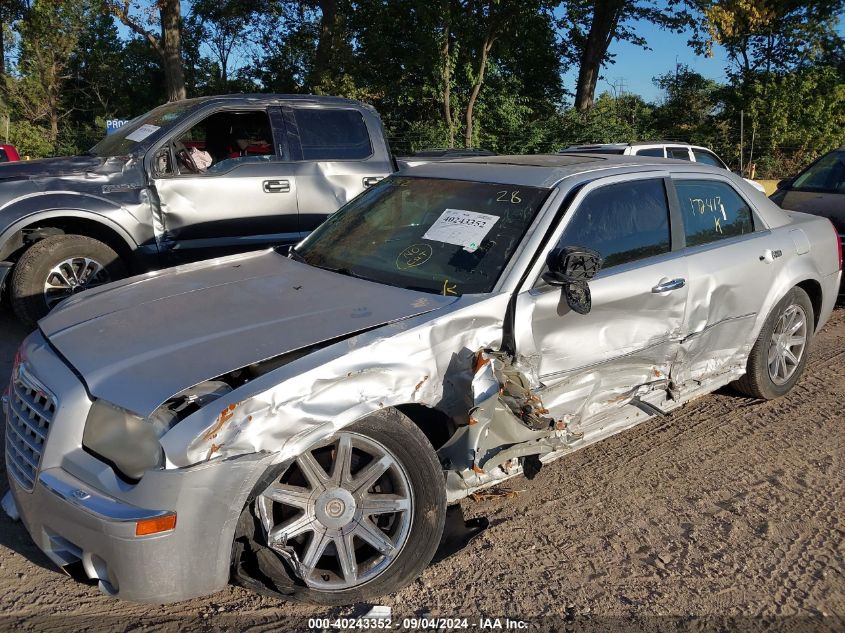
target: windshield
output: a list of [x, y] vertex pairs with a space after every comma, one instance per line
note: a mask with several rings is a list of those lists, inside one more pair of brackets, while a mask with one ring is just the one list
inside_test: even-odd
[[797, 177], [792, 186], [793, 189], [799, 189], [823, 192], [838, 192], [845, 193], [845, 151], [834, 151], [824, 156], [811, 166], [803, 173]]
[[196, 103], [189, 101], [181, 101], [160, 106], [126, 123], [112, 134], [107, 136], [88, 151], [94, 155], [104, 157], [129, 155], [137, 144], [163, 127], [170, 125], [182, 117]]
[[538, 188], [454, 180], [401, 177], [389, 177], [350, 202], [318, 228], [294, 251], [293, 256], [312, 265], [395, 286], [450, 296], [491, 291], [549, 192]]

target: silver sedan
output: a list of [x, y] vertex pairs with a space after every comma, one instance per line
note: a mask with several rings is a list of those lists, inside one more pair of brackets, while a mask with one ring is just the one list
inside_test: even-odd
[[565, 156], [481, 157], [423, 165], [393, 175], [350, 202], [289, 253], [272, 250], [214, 260], [137, 277], [83, 293], [62, 303], [21, 346], [6, 399], [6, 461], [11, 489], [3, 508], [22, 519], [34, 541], [59, 566], [75, 566], [108, 594], [135, 601], [168, 602], [214, 592], [233, 579], [249, 588], [322, 603], [350, 603], [393, 591], [415, 579], [432, 559], [443, 534], [448, 506], [472, 492], [521, 474], [531, 479], [543, 465], [730, 383], [747, 395], [767, 400], [786, 394], [800, 378], [815, 331], [824, 325], [834, 305], [843, 263], [836, 233], [826, 219], [781, 210], [733, 174], [703, 165], [648, 158], [569, 154]]

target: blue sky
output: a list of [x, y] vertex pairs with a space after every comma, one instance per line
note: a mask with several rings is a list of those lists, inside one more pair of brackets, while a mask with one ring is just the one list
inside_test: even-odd
[[[597, 86], [596, 95], [606, 91], [613, 93], [624, 83], [625, 91], [641, 95], [646, 101], [657, 101], [662, 95], [651, 79], [659, 75], [674, 71], [676, 62], [687, 66], [704, 76], [722, 82], [726, 81], [725, 69], [728, 65], [726, 50], [716, 44], [713, 48], [713, 57], [698, 56], [687, 43], [692, 32], [676, 33], [663, 30], [651, 23], [642, 21], [636, 24], [636, 28], [649, 44], [650, 51], [626, 42], [614, 41], [610, 47], [610, 52], [615, 54], [615, 63], [603, 67], [600, 80]], [[573, 67], [564, 74], [565, 87], [574, 91], [578, 69]], [[845, 15], [840, 19], [837, 31], [845, 36]]]
[[[646, 22], [641, 22], [636, 25], [639, 32], [649, 44], [651, 50], [646, 50], [626, 42], [614, 41], [610, 47], [610, 52], [615, 55], [615, 63], [603, 67], [596, 94], [608, 91], [612, 93], [623, 85], [626, 92], [638, 94], [648, 101], [658, 100], [661, 92], [652, 82], [652, 78], [665, 73], [674, 71], [676, 62], [687, 66], [706, 77], [725, 82], [725, 69], [728, 63], [725, 51], [719, 46], [714, 47], [714, 55], [710, 58], [697, 55], [687, 43], [690, 37], [690, 33], [679, 34], [663, 30], [653, 24]], [[564, 74], [564, 81], [567, 88], [574, 90], [578, 69], [572, 68]]]

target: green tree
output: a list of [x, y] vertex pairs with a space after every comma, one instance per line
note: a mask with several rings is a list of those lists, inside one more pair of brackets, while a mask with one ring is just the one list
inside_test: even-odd
[[65, 102], [65, 91], [68, 80], [68, 68], [69, 60], [90, 17], [89, 3], [85, 0], [34, 0], [24, 17], [15, 25], [21, 41], [15, 76], [6, 76], [6, 89], [13, 106], [31, 123], [45, 123], [48, 143], [54, 148], [58, 139], [60, 121], [70, 114], [73, 107]]
[[[104, 0], [105, 10], [114, 16], [134, 32], [146, 40], [159, 57], [164, 71], [168, 101], [176, 101], [186, 98], [181, 46], [181, 0], [153, 0], [152, 5], [131, 0]], [[157, 23], [160, 27], [160, 35], [156, 35], [153, 28]], [[158, 14], [157, 20], [154, 13]]]

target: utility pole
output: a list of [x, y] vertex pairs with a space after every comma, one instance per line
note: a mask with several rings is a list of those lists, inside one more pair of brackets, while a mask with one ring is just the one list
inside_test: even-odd
[[743, 154], [744, 148], [744, 110], [741, 110], [740, 123], [740, 175], [744, 174]]

